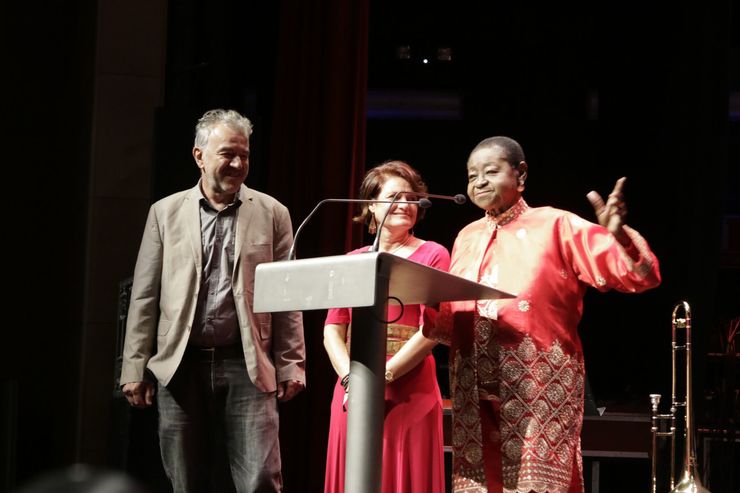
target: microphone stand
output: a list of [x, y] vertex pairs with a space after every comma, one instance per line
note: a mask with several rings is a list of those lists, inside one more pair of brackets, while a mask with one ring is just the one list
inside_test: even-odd
[[298, 237], [300, 233], [308, 221], [323, 204], [330, 201], [332, 201], [335, 199], [324, 199], [319, 201], [312, 211], [309, 213], [299, 226], [295, 233], [291, 247], [288, 254], [288, 260], [295, 260], [296, 256], [296, 251], [295, 249]]
[[394, 193], [394, 194], [387, 209], [384, 214], [380, 223], [377, 228], [376, 235], [373, 243], [368, 252], [377, 252], [379, 248], [379, 243], [382, 230], [384, 224], [389, 213], [393, 206], [396, 202], [399, 195], [402, 191], [398, 191]]

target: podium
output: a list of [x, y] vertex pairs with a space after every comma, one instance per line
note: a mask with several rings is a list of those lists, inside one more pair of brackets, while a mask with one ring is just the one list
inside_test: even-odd
[[382, 440], [383, 434], [387, 308], [389, 301], [405, 305], [416, 304], [432, 304], [444, 301], [509, 298], [513, 295], [459, 277], [385, 252], [370, 252], [354, 255], [343, 255], [264, 263], [257, 266], [255, 274], [254, 312], [299, 311], [334, 308], [352, 308], [352, 342], [350, 358], [350, 388], [348, 405], [345, 491], [355, 493], [377, 493], [381, 490]]

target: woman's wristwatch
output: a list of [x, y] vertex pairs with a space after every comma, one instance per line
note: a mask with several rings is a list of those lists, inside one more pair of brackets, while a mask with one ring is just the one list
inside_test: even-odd
[[394, 375], [392, 371], [390, 369], [386, 369], [385, 374], [385, 380], [386, 384], [387, 384], [391, 383], [394, 379]]

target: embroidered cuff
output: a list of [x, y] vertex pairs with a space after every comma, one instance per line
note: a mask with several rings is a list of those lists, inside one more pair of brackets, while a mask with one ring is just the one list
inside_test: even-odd
[[627, 247], [622, 247], [626, 262], [630, 270], [636, 273], [641, 277], [645, 277], [653, 268], [653, 261], [652, 254], [645, 240], [641, 237], [637, 231], [625, 225], [623, 227], [631, 242]]

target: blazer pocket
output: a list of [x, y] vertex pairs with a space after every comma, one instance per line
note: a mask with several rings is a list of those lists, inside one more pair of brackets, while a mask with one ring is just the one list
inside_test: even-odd
[[269, 262], [273, 260], [273, 253], [271, 244], [252, 244], [248, 246], [246, 253], [246, 258], [250, 264], [255, 265], [265, 262]]

